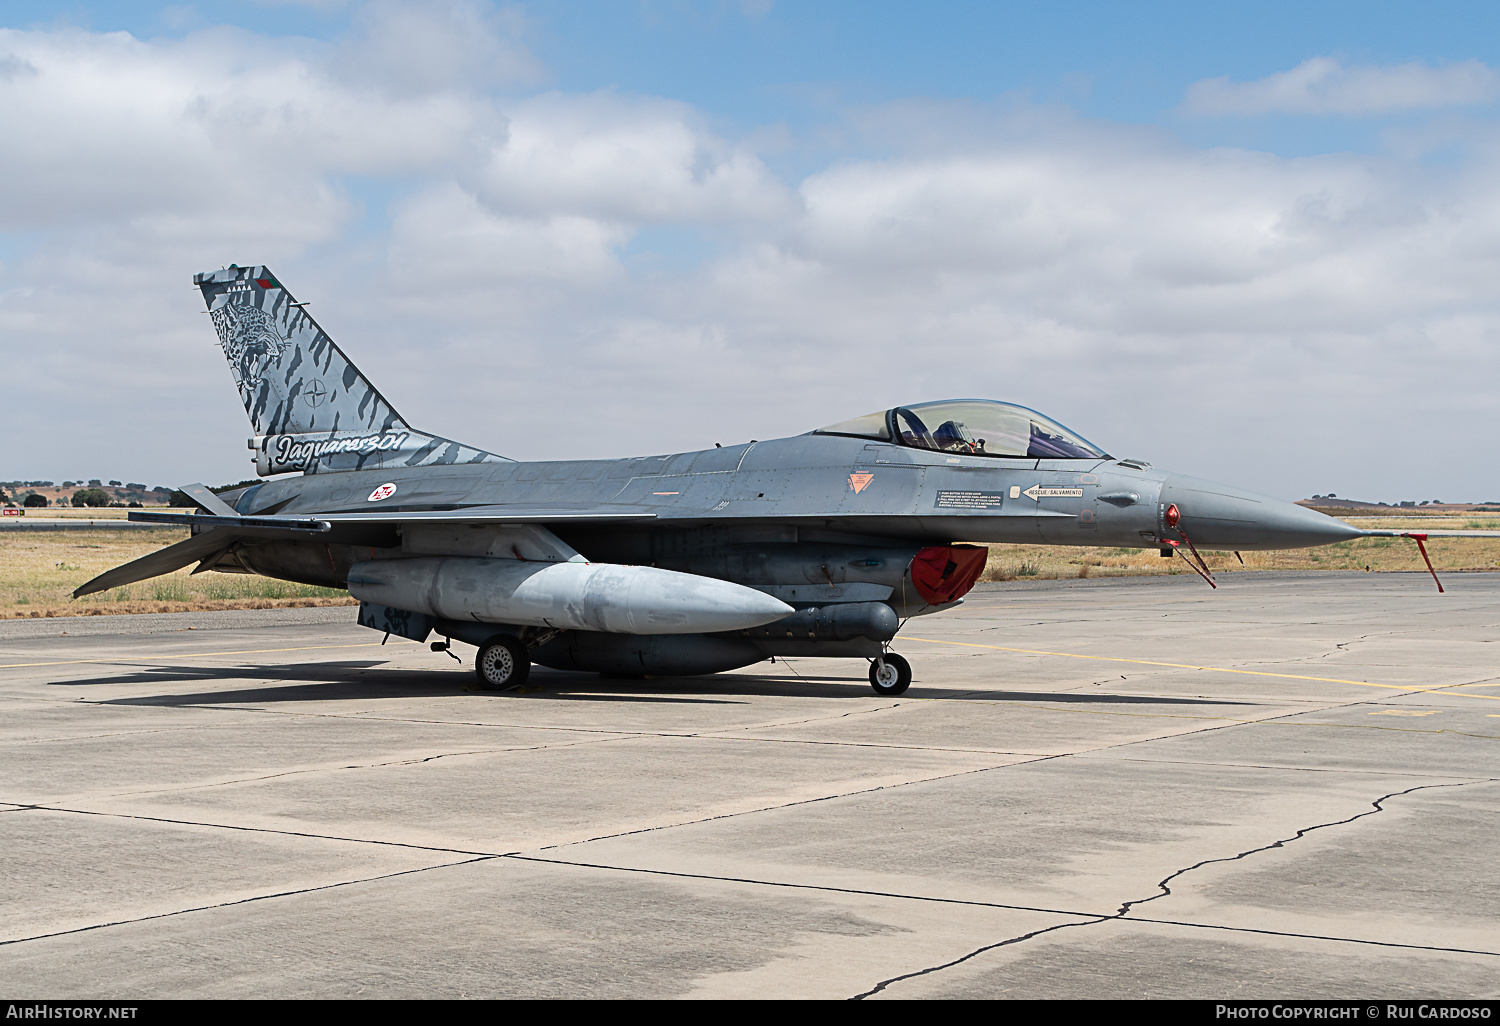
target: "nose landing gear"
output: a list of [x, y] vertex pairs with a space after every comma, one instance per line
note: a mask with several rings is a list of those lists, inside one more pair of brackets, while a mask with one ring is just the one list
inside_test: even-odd
[[870, 684], [876, 693], [883, 696], [897, 696], [903, 694], [909, 687], [912, 677], [911, 666], [905, 658], [897, 654], [887, 652], [871, 662], [869, 673]]

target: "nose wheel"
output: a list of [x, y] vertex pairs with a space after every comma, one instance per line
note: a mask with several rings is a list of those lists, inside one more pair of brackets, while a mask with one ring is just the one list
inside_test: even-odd
[[896, 696], [905, 692], [911, 683], [912, 674], [910, 665], [906, 659], [896, 653], [886, 653], [871, 662], [869, 673], [871, 686], [877, 694], [885, 696]]
[[505, 635], [497, 635], [481, 646], [476, 657], [475, 667], [480, 689], [485, 690], [505, 690], [518, 687], [524, 684], [529, 674], [531, 663], [524, 645], [516, 638]]

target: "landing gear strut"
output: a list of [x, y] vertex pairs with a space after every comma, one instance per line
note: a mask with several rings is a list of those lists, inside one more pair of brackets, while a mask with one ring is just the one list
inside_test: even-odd
[[871, 662], [869, 677], [872, 687], [877, 694], [884, 696], [898, 696], [905, 692], [911, 683], [912, 675], [910, 664], [900, 655], [893, 653], [886, 653]]
[[475, 665], [480, 690], [506, 690], [522, 686], [528, 678], [531, 664], [526, 647], [517, 639], [508, 635], [496, 635], [479, 648]]

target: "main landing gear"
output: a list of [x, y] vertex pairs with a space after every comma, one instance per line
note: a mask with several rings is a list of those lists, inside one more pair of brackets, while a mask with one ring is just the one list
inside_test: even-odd
[[869, 677], [872, 687], [877, 694], [884, 696], [897, 696], [903, 694], [908, 688], [912, 679], [911, 667], [907, 660], [898, 654], [887, 652], [870, 663]]
[[496, 635], [480, 647], [476, 657], [475, 670], [481, 690], [506, 690], [522, 686], [528, 678], [531, 664], [526, 648], [519, 639], [508, 635]]

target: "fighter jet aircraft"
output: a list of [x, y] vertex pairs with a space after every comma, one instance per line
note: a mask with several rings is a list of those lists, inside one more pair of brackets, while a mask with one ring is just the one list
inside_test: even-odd
[[475, 646], [479, 687], [501, 689], [522, 685], [532, 664], [618, 676], [694, 675], [725, 671], [777, 656], [867, 658], [872, 688], [883, 695], [901, 695], [911, 682], [911, 666], [890, 647], [903, 621], [960, 604], [983, 572], [988, 542], [1157, 547], [1212, 578], [1197, 551], [1302, 548], [1358, 537], [1366, 532], [1294, 504], [1120, 459], [1048, 417], [1020, 405], [983, 399], [924, 402], [858, 416], [796, 436], [698, 451], [612, 460], [521, 462], [419, 430], [407, 423], [265, 266], [231, 267], [195, 276], [254, 431], [249, 447], [263, 482], [218, 496], [200, 485], [186, 486], [201, 513], [131, 512], [131, 520], [191, 525], [191, 538], [96, 577], [74, 593], [83, 596], [181, 569], [251, 574], [347, 590], [358, 600], [361, 625], [450, 651], [454, 641]]

